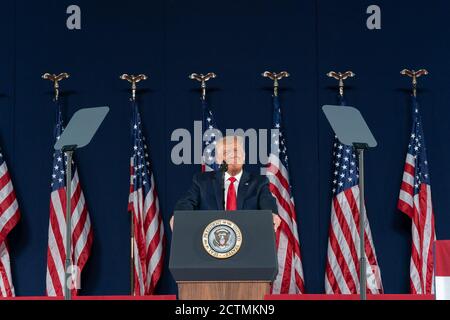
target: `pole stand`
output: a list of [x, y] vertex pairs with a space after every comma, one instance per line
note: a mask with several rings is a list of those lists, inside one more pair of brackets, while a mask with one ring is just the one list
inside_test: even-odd
[[360, 253], [360, 300], [366, 300], [367, 298], [366, 294], [367, 280], [366, 268], [365, 249], [365, 221], [364, 180], [364, 151], [368, 149], [369, 147], [367, 143], [353, 143], [353, 146], [357, 152], [358, 156], [359, 170], [359, 192], [360, 190], [359, 201], [360, 215], [359, 219]]
[[64, 288], [64, 294], [65, 300], [71, 300], [71, 289], [68, 284], [72, 284], [72, 278], [71, 269], [72, 261], [71, 257], [72, 253], [71, 228], [71, 192], [72, 160], [74, 151], [76, 148], [76, 146], [65, 146], [62, 150], [66, 155], [67, 160], [66, 171], [66, 248], [65, 271], [66, 276], [65, 278], [66, 282]]

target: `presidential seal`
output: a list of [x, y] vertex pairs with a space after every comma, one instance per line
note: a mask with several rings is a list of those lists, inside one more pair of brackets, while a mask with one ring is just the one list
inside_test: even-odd
[[204, 229], [202, 240], [203, 246], [207, 253], [216, 258], [225, 259], [235, 255], [240, 249], [242, 242], [242, 235], [238, 226], [231, 221], [223, 219], [219, 219], [212, 222]]

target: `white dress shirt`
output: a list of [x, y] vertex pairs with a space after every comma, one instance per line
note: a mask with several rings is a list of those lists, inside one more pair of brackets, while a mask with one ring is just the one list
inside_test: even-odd
[[[227, 180], [231, 177], [233, 177], [227, 172], [225, 172], [225, 177], [224, 175], [225, 183], [224, 193], [225, 205], [225, 209], [227, 206], [227, 199], [228, 189], [231, 183], [231, 181]], [[242, 169], [239, 173], [234, 176], [234, 177], [236, 180], [234, 183], [234, 185], [236, 193], [236, 198], [237, 200], [237, 196], [239, 184], [241, 177], [243, 173], [243, 171]]]

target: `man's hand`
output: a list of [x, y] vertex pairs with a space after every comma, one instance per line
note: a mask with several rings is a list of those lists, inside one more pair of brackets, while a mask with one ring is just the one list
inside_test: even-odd
[[170, 225], [171, 230], [173, 231], [174, 216], [172, 216], [169, 223]]
[[274, 229], [275, 233], [279, 227], [281, 223], [281, 219], [280, 218], [277, 214], [273, 214], [273, 219]]

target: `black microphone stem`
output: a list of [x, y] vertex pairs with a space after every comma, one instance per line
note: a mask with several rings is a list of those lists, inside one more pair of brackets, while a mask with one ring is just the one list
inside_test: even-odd
[[223, 160], [221, 167], [220, 165], [220, 169], [222, 173], [222, 188], [223, 206], [223, 210], [226, 210], [225, 205], [225, 172], [229, 171], [228, 170], [228, 166], [226, 162], [224, 161]]

